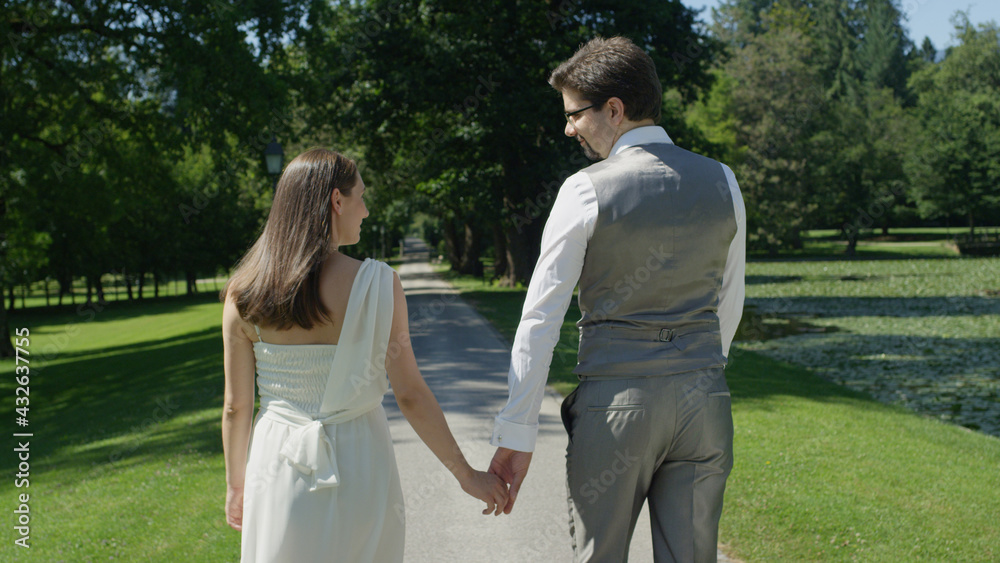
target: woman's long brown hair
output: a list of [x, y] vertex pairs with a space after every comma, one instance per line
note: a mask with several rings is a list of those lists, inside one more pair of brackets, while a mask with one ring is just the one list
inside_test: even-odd
[[228, 293], [232, 294], [241, 317], [251, 323], [285, 329], [295, 324], [309, 330], [317, 323], [333, 322], [319, 295], [319, 275], [322, 264], [329, 254], [332, 229], [332, 193], [335, 188], [348, 197], [357, 180], [357, 168], [353, 161], [332, 150], [313, 148], [299, 155], [288, 164], [278, 182], [267, 221], [261, 235], [237, 264], [227, 284], [220, 293], [220, 300], [224, 302]]

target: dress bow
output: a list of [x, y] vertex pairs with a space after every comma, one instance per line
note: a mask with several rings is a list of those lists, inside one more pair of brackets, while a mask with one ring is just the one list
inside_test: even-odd
[[304, 474], [312, 476], [312, 482], [309, 490], [314, 491], [320, 488], [339, 486], [340, 480], [339, 472], [334, 453], [334, 445], [324, 429], [324, 423], [320, 420], [313, 420], [308, 423], [294, 428], [282, 446], [279, 455], [282, 459], [286, 459], [291, 465]]

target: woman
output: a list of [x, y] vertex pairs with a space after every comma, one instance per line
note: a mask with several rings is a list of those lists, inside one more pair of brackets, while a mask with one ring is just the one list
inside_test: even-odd
[[[495, 476], [473, 470], [464, 458], [447, 425], [439, 405], [419, 373], [408, 337], [407, 308], [400, 279], [387, 264], [368, 259], [362, 262], [339, 253], [339, 247], [359, 242], [362, 221], [368, 214], [364, 199], [365, 188], [354, 162], [333, 151], [314, 148], [293, 159], [280, 178], [264, 231], [240, 262], [219, 298], [225, 302], [223, 320], [225, 395], [222, 429], [227, 481], [226, 513], [229, 526], [242, 531], [242, 561], [402, 561], [403, 552], [403, 499], [386, 418], [380, 402], [387, 389], [386, 372], [400, 410], [424, 442], [458, 480], [464, 491], [488, 504], [484, 514], [501, 512], [507, 503], [507, 487]], [[252, 426], [255, 373], [262, 406]]]

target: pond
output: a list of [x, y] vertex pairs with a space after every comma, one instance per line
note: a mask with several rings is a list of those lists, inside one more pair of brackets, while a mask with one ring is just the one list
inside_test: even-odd
[[883, 402], [903, 405], [913, 411], [1000, 437], [1000, 259], [878, 261], [749, 263], [746, 307], [737, 346], [807, 368], [832, 381], [866, 393]]

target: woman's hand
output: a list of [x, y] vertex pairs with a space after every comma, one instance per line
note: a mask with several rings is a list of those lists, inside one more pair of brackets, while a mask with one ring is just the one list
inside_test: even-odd
[[227, 490], [225, 509], [227, 521], [230, 527], [238, 531], [242, 531], [243, 502], [244, 498], [244, 493], [242, 488], [236, 488], [228, 485]]
[[488, 506], [483, 512], [484, 516], [493, 513], [497, 515], [502, 513], [508, 501], [508, 492], [506, 484], [496, 476], [485, 472], [472, 470], [461, 477], [460, 482], [463, 490], [470, 495], [485, 502]]

